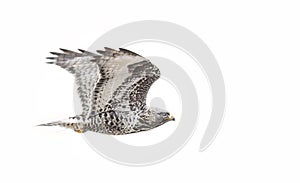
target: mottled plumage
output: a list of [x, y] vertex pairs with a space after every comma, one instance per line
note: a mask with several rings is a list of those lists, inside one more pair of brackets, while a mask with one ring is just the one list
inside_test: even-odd
[[116, 135], [133, 133], [148, 130], [154, 128], [174, 119], [170, 114], [162, 109], [150, 107], [146, 106], [146, 99], [148, 91], [153, 83], [160, 77], [160, 70], [147, 59], [131, 51], [121, 48], [117, 50], [105, 47], [105, 50], [97, 50], [97, 54], [79, 49], [80, 53], [64, 49], [59, 49], [64, 53], [50, 52], [56, 57], [46, 57], [55, 61], [48, 63], [57, 65], [68, 71], [75, 76], [75, 80], [82, 107], [82, 114], [71, 118], [78, 120], [74, 123], [70, 123], [61, 121], [43, 124], [39, 126], [60, 126], [73, 129], [77, 132], [83, 132], [90, 131]]

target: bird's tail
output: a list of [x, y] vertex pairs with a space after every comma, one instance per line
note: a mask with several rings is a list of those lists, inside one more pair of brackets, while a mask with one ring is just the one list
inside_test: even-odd
[[87, 130], [85, 130], [84, 125], [83, 123], [78, 123], [80, 122], [76, 123], [68, 122], [57, 121], [55, 122], [48, 123], [37, 125], [38, 126], [58, 126], [68, 128], [74, 130], [74, 131], [79, 133], [83, 133]]

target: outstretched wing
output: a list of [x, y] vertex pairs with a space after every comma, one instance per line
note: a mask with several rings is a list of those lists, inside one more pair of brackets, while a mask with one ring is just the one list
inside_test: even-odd
[[145, 58], [135, 53], [125, 49], [116, 50], [109, 48], [105, 48], [105, 51], [97, 50], [101, 55], [96, 54], [82, 50], [79, 50], [83, 53], [79, 53], [68, 50], [62, 49], [63, 53], [50, 52], [53, 54], [58, 56], [56, 57], [48, 57], [48, 59], [55, 59], [55, 62], [49, 62], [57, 65], [67, 70], [71, 73], [75, 75], [75, 80], [78, 87], [78, 93], [82, 103], [82, 115], [87, 116], [91, 116], [101, 112], [110, 110], [135, 111], [140, 109], [145, 106], [147, 93], [153, 83], [161, 76], [158, 68]]
[[138, 110], [143, 107], [146, 103], [146, 99], [147, 93], [151, 85], [160, 77], [160, 73], [158, 68], [145, 58], [135, 53], [125, 49], [120, 48], [119, 51], [108, 48], [105, 48], [105, 51], [97, 51], [102, 54], [106, 60], [100, 69], [101, 77], [98, 81], [95, 89], [93, 94], [91, 115], [97, 114], [103, 111], [111, 110], [128, 111], [134, 111]]
[[[89, 112], [91, 105], [91, 96], [96, 83], [99, 79], [100, 73], [99, 66], [103, 61], [101, 60], [99, 55], [79, 49], [80, 53], [64, 49], [60, 49], [64, 53], [50, 52], [50, 53], [58, 57], [46, 57], [49, 59], [53, 59], [55, 62], [46, 62], [50, 64], [55, 64], [65, 69], [71, 73], [75, 76], [75, 82], [77, 86], [77, 91], [81, 101], [82, 107], [82, 115], [86, 117]], [[98, 63], [91, 61], [97, 59]]]

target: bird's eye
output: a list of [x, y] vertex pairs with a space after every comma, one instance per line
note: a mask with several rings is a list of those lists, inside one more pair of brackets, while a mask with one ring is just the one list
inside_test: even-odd
[[168, 112], [165, 114], [168, 116], [171, 114]]

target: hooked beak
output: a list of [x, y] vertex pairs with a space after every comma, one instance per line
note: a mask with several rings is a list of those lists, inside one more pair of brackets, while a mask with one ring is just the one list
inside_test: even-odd
[[171, 116], [169, 116], [168, 119], [170, 121], [175, 121], [175, 117]]

